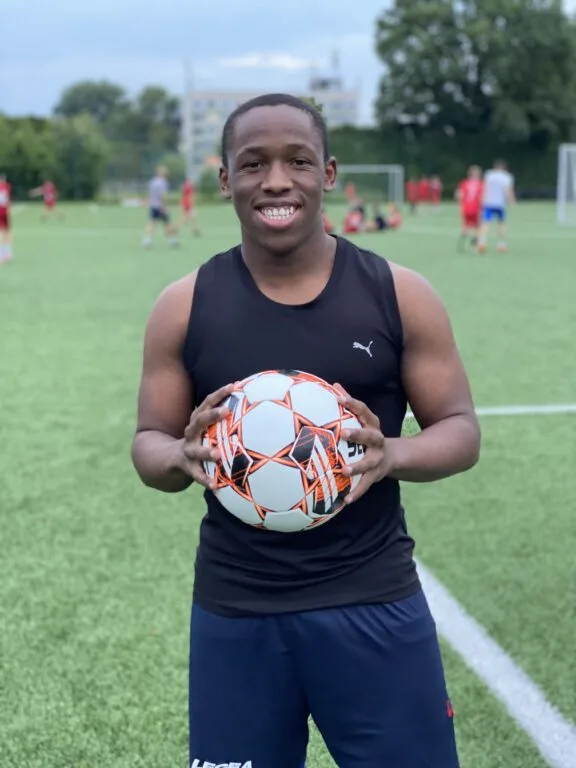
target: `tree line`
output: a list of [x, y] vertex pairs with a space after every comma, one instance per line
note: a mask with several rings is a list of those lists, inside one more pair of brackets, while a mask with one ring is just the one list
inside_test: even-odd
[[[402, 163], [410, 174], [439, 173], [450, 190], [471, 162], [489, 165], [496, 156], [507, 157], [514, 169], [520, 190], [535, 196], [549, 195], [555, 184], [557, 146], [562, 142], [576, 141], [576, 21], [563, 11], [561, 0], [395, 0], [376, 18], [374, 43], [383, 71], [376, 102], [376, 128], [345, 127], [331, 131], [333, 150], [342, 163]], [[48, 119], [0, 117], [0, 170], [10, 175], [17, 197], [46, 178], [54, 179], [65, 197], [77, 199], [94, 197], [105, 178], [145, 179], [159, 161], [169, 166], [176, 181], [183, 177], [184, 169], [179, 147], [182, 113], [180, 99], [159, 86], [148, 86], [131, 99], [122, 86], [106, 81], [82, 81], [66, 88]]]

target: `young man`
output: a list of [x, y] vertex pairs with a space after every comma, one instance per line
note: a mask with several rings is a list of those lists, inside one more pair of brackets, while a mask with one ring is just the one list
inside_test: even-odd
[[491, 221], [498, 221], [498, 240], [497, 249], [500, 253], [507, 251], [506, 238], [506, 229], [505, 225], [508, 205], [515, 203], [514, 178], [508, 171], [506, 162], [498, 159], [491, 170], [487, 171], [484, 178], [483, 205], [483, 221], [481, 225], [478, 241], [478, 249], [479, 253], [485, 253], [487, 249], [488, 233]]
[[473, 247], [477, 245], [478, 232], [482, 202], [483, 192], [482, 172], [480, 166], [474, 165], [469, 168], [467, 178], [459, 183], [456, 193], [456, 198], [460, 205], [461, 223], [461, 232], [458, 245], [458, 249], [462, 251], [464, 247], [466, 240], [469, 240]]
[[182, 217], [178, 228], [181, 229], [185, 223], [190, 222], [193, 234], [197, 237], [200, 233], [197, 225], [196, 196], [196, 192], [195, 187], [191, 179], [186, 179], [183, 184], [181, 190], [181, 202]]
[[42, 197], [44, 209], [42, 216], [42, 220], [46, 220], [48, 218], [53, 218], [57, 215], [60, 220], [62, 216], [58, 214], [56, 206], [58, 197], [58, 192], [55, 184], [50, 180], [46, 180], [42, 185], [30, 191], [30, 197]]
[[10, 224], [11, 185], [4, 174], [0, 174], [0, 264], [12, 259], [12, 255]]
[[171, 247], [177, 247], [178, 241], [175, 227], [171, 225], [167, 207], [167, 197], [169, 188], [167, 180], [168, 171], [163, 165], [157, 168], [156, 174], [149, 183], [149, 219], [143, 240], [143, 246], [149, 249], [152, 245], [154, 232], [156, 223], [159, 221], [164, 224], [164, 231]]
[[[183, 491], [194, 481], [205, 487], [206, 514], [201, 525], [192, 610], [190, 664], [190, 765], [229, 765], [259, 768], [303, 768], [307, 746], [309, 714], [313, 717], [338, 767], [458, 768], [452, 715], [434, 623], [419, 583], [400, 497], [399, 482], [431, 482], [470, 469], [478, 460], [480, 435], [468, 383], [443, 304], [428, 283], [416, 273], [323, 232], [322, 197], [335, 186], [336, 163], [329, 153], [327, 130], [321, 114], [306, 102], [284, 94], [268, 94], [242, 104], [229, 117], [223, 130], [221, 189], [232, 201], [241, 226], [242, 242], [167, 288], [157, 300], [146, 329], [133, 462], [144, 484], [168, 493]], [[201, 444], [204, 429], [227, 415], [221, 404], [235, 382], [257, 371], [280, 368], [305, 370], [337, 384], [342, 400], [364, 425], [346, 438], [365, 447], [364, 459], [346, 472], [363, 474], [343, 509], [329, 524], [304, 533], [284, 534], [255, 529], [232, 516], [218, 503], [201, 462], [219, 457]], [[400, 437], [408, 402], [423, 431], [414, 437]], [[372, 341], [371, 357], [357, 346]]]

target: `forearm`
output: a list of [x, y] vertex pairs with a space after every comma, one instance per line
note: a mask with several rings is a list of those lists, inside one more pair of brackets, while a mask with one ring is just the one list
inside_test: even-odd
[[475, 417], [460, 415], [450, 417], [424, 429], [418, 435], [388, 439], [387, 445], [391, 455], [392, 467], [389, 476], [401, 481], [412, 482], [430, 482], [441, 479], [466, 471], [476, 464], [479, 458], [480, 440], [480, 429]]
[[176, 493], [184, 490], [189, 487], [193, 479], [183, 471], [181, 467], [182, 447], [183, 441], [161, 432], [149, 430], [137, 433], [134, 439], [132, 447], [132, 460], [135, 468], [144, 484], [152, 488], [168, 493]]

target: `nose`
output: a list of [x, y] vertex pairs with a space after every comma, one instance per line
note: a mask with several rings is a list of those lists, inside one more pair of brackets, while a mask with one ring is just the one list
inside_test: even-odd
[[270, 164], [268, 172], [262, 184], [262, 190], [274, 194], [281, 194], [293, 188], [293, 184], [285, 165], [279, 161], [275, 161]]

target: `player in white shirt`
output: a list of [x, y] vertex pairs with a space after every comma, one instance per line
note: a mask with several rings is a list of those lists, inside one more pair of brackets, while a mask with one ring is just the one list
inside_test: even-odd
[[491, 222], [495, 220], [498, 222], [498, 251], [503, 253], [506, 249], [506, 233], [505, 224], [508, 205], [515, 203], [514, 178], [508, 171], [506, 162], [499, 160], [494, 163], [493, 168], [485, 173], [484, 182], [482, 222], [478, 242], [478, 251], [482, 253], [486, 252], [489, 227]]
[[149, 219], [143, 241], [144, 248], [151, 248], [155, 226], [156, 222], [162, 222], [171, 247], [178, 247], [178, 242], [176, 228], [171, 223], [167, 207], [169, 186], [167, 179], [168, 172], [165, 166], [159, 166], [154, 177], [149, 183]]

